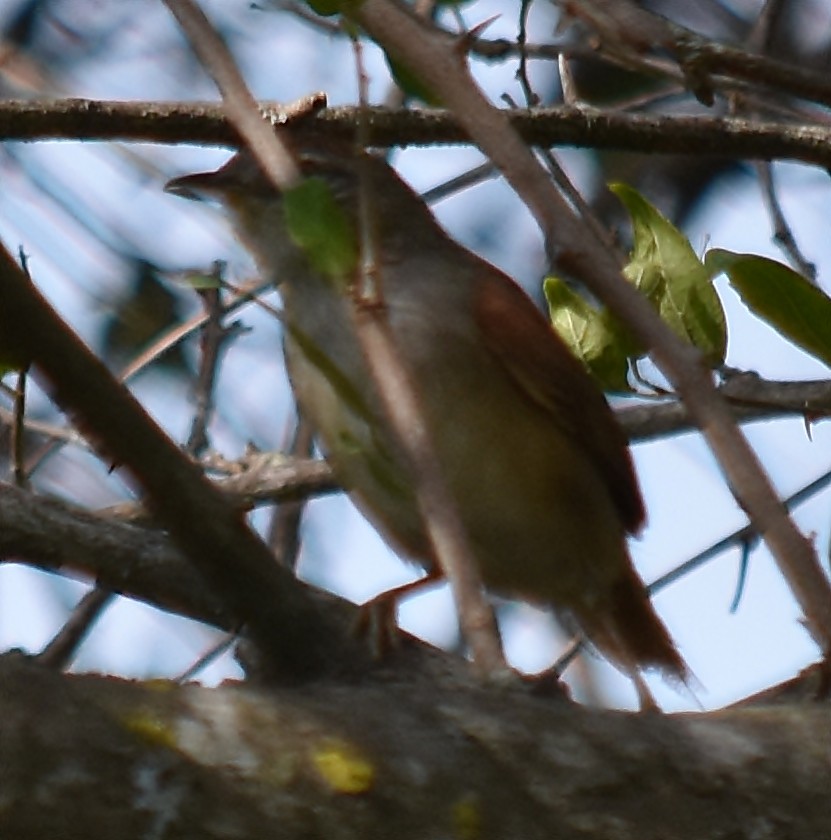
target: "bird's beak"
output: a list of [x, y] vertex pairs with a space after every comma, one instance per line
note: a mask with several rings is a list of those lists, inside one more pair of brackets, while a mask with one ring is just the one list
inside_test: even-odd
[[165, 185], [166, 192], [192, 200], [222, 200], [226, 202], [237, 195], [273, 197], [277, 192], [261, 171], [250, 155], [238, 153], [231, 157], [225, 164], [215, 171], [190, 174], [174, 178]]
[[174, 178], [167, 182], [164, 188], [165, 192], [190, 200], [201, 201], [218, 198], [217, 182], [217, 172], [206, 172], [190, 174]]

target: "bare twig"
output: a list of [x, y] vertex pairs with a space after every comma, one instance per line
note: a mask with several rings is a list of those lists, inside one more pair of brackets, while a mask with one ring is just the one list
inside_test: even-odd
[[[759, 533], [752, 523], [736, 530], [698, 554], [658, 578], [649, 585], [650, 593], [658, 592], [674, 583], [729, 549], [736, 547], [752, 546], [760, 540]], [[782, 501], [789, 511], [794, 509], [804, 502], [812, 498], [831, 484], [831, 472], [826, 472]]]
[[[26, 469], [24, 461], [26, 407], [27, 385], [27, 366], [18, 370], [16, 374], [16, 383], [12, 393], [13, 401], [12, 421], [10, 425], [10, 454], [15, 484], [20, 487], [25, 487], [29, 480], [29, 474]], [[22, 269], [29, 277], [28, 261], [25, 253], [21, 247], [19, 254]]]
[[24, 452], [26, 411], [27, 373], [24, 369], [16, 374], [16, 384], [14, 390], [14, 402], [12, 415], [10, 441], [11, 459], [15, 484], [23, 488], [30, 480], [24, 462]]
[[422, 199], [429, 204], [436, 203], [469, 187], [499, 176], [499, 172], [491, 162], [487, 161], [426, 191], [421, 195]]
[[[327, 463], [318, 459], [299, 459], [287, 457], [282, 453], [257, 452], [248, 454], [238, 461], [224, 462], [222, 466], [231, 470], [229, 474], [211, 462], [202, 462], [202, 466], [208, 471], [225, 473], [215, 481], [217, 486], [225, 495], [229, 502], [241, 512], [250, 510], [259, 506], [289, 503], [304, 500], [311, 496], [326, 495], [340, 490]], [[130, 502], [114, 505], [97, 511], [98, 515], [138, 524], [146, 524], [153, 521], [152, 513], [139, 503]]]
[[519, 20], [517, 40], [517, 46], [519, 53], [519, 64], [516, 76], [519, 82], [528, 108], [536, 107], [540, 100], [533, 90], [528, 73], [528, 57], [525, 49], [527, 45], [527, 27], [528, 17], [533, 0], [521, 0], [518, 16]]
[[[474, 663], [482, 675], [492, 677], [508, 671], [493, 610], [485, 597], [484, 588], [467, 533], [459, 516], [458, 503], [451, 493], [429, 432], [423, 420], [423, 409], [405, 360], [399, 354], [384, 308], [383, 274], [377, 269], [380, 261], [374, 237], [375, 197], [370, 188], [370, 180], [361, 173], [359, 193], [360, 281], [356, 286], [354, 311], [355, 331], [369, 369], [378, 389], [384, 411], [407, 455], [414, 480], [416, 497], [423, 524], [441, 571], [450, 583], [466, 643], [470, 646]], [[361, 106], [367, 105], [367, 81], [359, 50], [356, 55], [358, 68]], [[366, 133], [360, 137], [360, 126], [366, 124], [359, 119], [359, 142], [368, 140]]]
[[816, 282], [817, 269], [815, 265], [804, 256], [787, 221], [778, 198], [775, 186], [772, 165], [768, 162], [757, 162], [755, 166], [763, 197], [773, 224], [773, 240], [782, 250], [795, 269], [811, 282]]
[[213, 663], [229, 650], [236, 643], [239, 638], [239, 634], [235, 632], [233, 633], [226, 633], [224, 637], [210, 646], [207, 651], [202, 654], [183, 672], [179, 676], [175, 678], [175, 682], [183, 684], [192, 680], [203, 670]]
[[194, 456], [201, 455], [209, 445], [208, 428], [213, 411], [213, 394], [221, 354], [230, 339], [242, 329], [238, 322], [227, 328], [222, 322], [224, 311], [221, 294], [221, 284], [215, 287], [203, 290], [200, 295], [205, 307], [207, 319], [200, 336], [200, 363], [194, 393], [196, 409], [189, 436], [185, 448], [188, 453]]
[[[295, 571], [300, 549], [300, 524], [306, 504], [306, 498], [282, 502], [275, 511], [269, 528], [268, 541], [278, 562]], [[311, 457], [313, 450], [313, 430], [298, 408], [298, 414], [296, 426], [289, 452], [293, 457], [306, 459]]]
[[115, 599], [114, 593], [98, 584], [94, 588], [86, 593], [77, 604], [71, 615], [64, 623], [60, 630], [35, 658], [41, 665], [60, 670], [66, 668], [72, 661], [80, 645], [87, 636], [94, 624], [106, 608], [112, 604]]
[[[770, 161], [755, 162], [755, 168], [765, 202], [773, 223], [774, 240], [784, 253], [795, 269], [812, 282], [816, 281], [816, 267], [803, 256], [783, 212], [775, 187], [773, 168]], [[775, 21], [783, 10], [783, 3], [778, 0], [767, 0], [746, 40], [747, 49], [752, 52], [765, 53], [774, 30]], [[737, 111], [744, 103], [737, 97], [734, 104]]]
[[[201, 313], [174, 327], [154, 342], [154, 344], [123, 368], [119, 375], [119, 381], [128, 382], [167, 352], [207, 324], [208, 318], [207, 313]], [[221, 313], [224, 318], [250, 302], [258, 302], [258, 295], [271, 284], [261, 279], [256, 279], [237, 289], [228, 283], [222, 284], [234, 293], [225, 303]]]
[[[301, 176], [294, 158], [284, 145], [274, 141], [272, 129], [246, 85], [224, 42], [198, 6], [190, 0], [165, 0], [166, 4], [188, 36], [191, 45], [204, 67], [208, 69], [223, 96], [223, 106], [231, 123], [244, 140], [258, 161], [268, 173], [274, 173], [283, 186], [298, 183]], [[309, 108], [315, 107], [316, 100], [309, 99]]]
[[763, 54], [767, 53], [771, 38], [776, 30], [776, 24], [787, 3], [782, 0], [766, 0], [746, 40], [746, 46], [750, 52]]
[[558, 72], [562, 94], [564, 104], [571, 107], [579, 107], [580, 100], [572, 70], [565, 55], [560, 55], [558, 59]]

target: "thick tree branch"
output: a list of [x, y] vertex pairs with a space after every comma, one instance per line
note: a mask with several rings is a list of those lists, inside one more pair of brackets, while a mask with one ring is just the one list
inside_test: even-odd
[[[138, 525], [131, 520], [148, 520], [147, 512], [138, 504], [120, 505], [99, 513], [90, 512], [60, 500], [40, 495], [10, 484], [0, 483], [0, 562], [17, 562], [53, 573], [74, 575], [100, 584], [115, 592], [165, 610], [227, 630], [237, 629], [238, 621], [221, 599], [211, 594], [200, 577], [163, 531], [148, 524]], [[328, 474], [327, 484], [332, 484], [328, 466], [321, 462], [313, 462], [316, 470]], [[299, 494], [302, 481], [289, 492], [293, 499]], [[327, 602], [339, 602], [338, 596], [327, 596]], [[308, 492], [318, 483], [316, 479], [304, 489]], [[129, 521], [114, 517], [126, 515]], [[306, 586], [298, 581], [293, 585]]]
[[429, 837], [613, 840], [690, 840], [717, 835], [743, 840], [773, 837], [807, 840], [828, 836], [831, 827], [830, 790], [831, 712], [826, 704], [771, 705], [699, 715], [656, 716], [600, 712], [533, 695], [523, 684], [483, 689], [461, 671], [436, 671], [430, 678], [399, 668], [353, 684], [323, 682], [290, 690], [145, 684], [88, 676], [62, 676], [9, 655], [0, 660], [0, 784], [4, 801], [0, 824], [4, 837], [66, 837], [70, 818], [73, 836], [133, 838], [175, 837], [181, 840], [239, 837], [418, 840]]
[[[611, 149], [644, 153], [707, 155], [723, 158], [797, 161], [827, 167], [831, 166], [831, 127], [722, 117], [671, 116], [609, 112], [563, 107], [509, 112], [506, 117], [523, 138], [532, 145]], [[67, 99], [47, 101], [0, 100], [0, 140], [141, 141], [235, 146], [239, 139], [218, 103], [131, 103]], [[449, 111], [433, 109], [408, 110], [371, 107], [365, 112], [370, 142], [380, 146], [470, 143], [467, 133]], [[359, 110], [349, 105], [298, 115], [270, 101], [259, 104], [290, 127], [296, 120], [328, 136], [353, 139]]]

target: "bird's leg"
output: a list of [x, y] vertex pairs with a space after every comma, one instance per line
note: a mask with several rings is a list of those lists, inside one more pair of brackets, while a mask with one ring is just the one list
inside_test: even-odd
[[444, 575], [438, 567], [434, 567], [422, 578], [390, 589], [383, 592], [361, 605], [354, 629], [355, 633], [368, 639], [374, 658], [381, 659], [388, 654], [394, 646], [398, 630], [396, 618], [398, 603], [405, 597], [444, 580]]
[[651, 691], [637, 668], [632, 667], [627, 673], [633, 683], [637, 693], [640, 713], [655, 712], [661, 712], [660, 708]]

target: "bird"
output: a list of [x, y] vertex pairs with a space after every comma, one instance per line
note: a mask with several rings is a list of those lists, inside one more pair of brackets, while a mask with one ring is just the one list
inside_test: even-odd
[[[303, 178], [323, 185], [358, 250], [360, 224], [368, 224], [384, 308], [397, 350], [410, 375], [427, 431], [487, 591], [552, 609], [564, 626], [581, 631], [593, 647], [633, 681], [642, 710], [657, 707], [641, 673], [655, 669], [674, 685], [689, 685], [690, 670], [652, 604], [628, 552], [627, 535], [638, 534], [647, 516], [627, 441], [602, 391], [529, 298], [510, 277], [451, 238], [421, 198], [382, 156], [327, 137], [299, 136], [289, 141]], [[286, 367], [300, 408], [312, 424], [324, 454], [345, 491], [395, 552], [435, 576], [440, 573], [420, 516], [408, 459], [389, 423], [354, 330], [349, 289], [357, 279], [357, 262], [335, 279], [288, 221], [286, 193], [265, 176], [251, 153], [243, 149], [216, 171], [179, 176], [168, 183], [166, 191], [188, 198], [217, 201], [226, 209], [237, 236], [282, 295]], [[359, 210], [361, 190], [368, 196], [369, 218]]]

